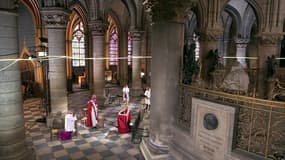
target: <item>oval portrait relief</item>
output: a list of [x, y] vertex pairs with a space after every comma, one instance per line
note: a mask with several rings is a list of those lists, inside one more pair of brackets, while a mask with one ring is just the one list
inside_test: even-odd
[[218, 123], [219, 123], [217, 118], [215, 114], [211, 113], [207, 113], [204, 115], [204, 119], [203, 124], [205, 128], [209, 130], [213, 130], [217, 128], [218, 127]]

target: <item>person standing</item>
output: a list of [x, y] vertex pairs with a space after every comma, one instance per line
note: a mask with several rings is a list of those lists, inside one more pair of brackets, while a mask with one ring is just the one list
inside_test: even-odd
[[128, 105], [129, 101], [129, 90], [128, 85], [125, 85], [123, 88], [122, 93], [123, 91], [123, 102], [127, 103]]
[[147, 87], [144, 93], [145, 97], [145, 101], [146, 107], [145, 109], [148, 110], [150, 110], [150, 104], [151, 90], [149, 87]]
[[96, 95], [93, 95], [91, 99], [88, 101], [87, 106], [87, 116], [86, 127], [96, 127], [96, 123], [97, 124], [99, 119], [98, 118], [98, 107], [97, 109], [98, 104], [97, 102]]

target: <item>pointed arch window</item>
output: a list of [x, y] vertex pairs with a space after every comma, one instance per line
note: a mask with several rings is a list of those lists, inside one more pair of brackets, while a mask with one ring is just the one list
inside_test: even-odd
[[72, 66], [75, 67], [84, 67], [85, 65], [85, 39], [84, 30], [82, 22], [79, 22], [74, 28], [73, 32], [72, 45]]
[[117, 28], [115, 27], [113, 27], [110, 32], [110, 39], [109, 44], [110, 42], [109, 49], [109, 57], [110, 55], [109, 64], [112, 65], [118, 65], [118, 35]]

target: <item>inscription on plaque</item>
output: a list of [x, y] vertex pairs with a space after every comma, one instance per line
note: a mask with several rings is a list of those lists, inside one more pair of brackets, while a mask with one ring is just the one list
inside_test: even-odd
[[219, 158], [219, 156], [222, 160], [222, 154], [218, 154], [224, 152], [222, 151], [224, 146], [223, 141], [225, 140], [221, 137], [217, 136], [213, 136], [213, 135], [201, 130], [200, 130], [198, 134], [198, 139], [200, 147], [204, 154], [202, 156], [207, 159], [212, 160], [220, 159]]

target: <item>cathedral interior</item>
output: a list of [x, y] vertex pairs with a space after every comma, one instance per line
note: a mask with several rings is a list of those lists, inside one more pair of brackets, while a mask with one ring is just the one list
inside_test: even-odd
[[[134, 159], [143, 160], [260, 160], [266, 159], [285, 160], [285, 19], [285, 0], [108, 0], [0, 0], [0, 7], [0, 82], [0, 160], [40, 160], [63, 159], [130, 160]], [[69, 140], [57, 139], [56, 133], [63, 128], [54, 126], [54, 121], [71, 112], [78, 117], [75, 122], [76, 130]], [[86, 128], [86, 114], [87, 102], [93, 94], [97, 96], [99, 121], [95, 128]], [[117, 121], [120, 112], [126, 105], [130, 112], [129, 132], [123, 134], [118, 132], [119, 127]], [[146, 109], [144, 92], [147, 88], [151, 88], [150, 108]], [[127, 85], [130, 90], [130, 99], [127, 104], [122, 93], [122, 88]], [[66, 120], [57, 123], [64, 124]]]

